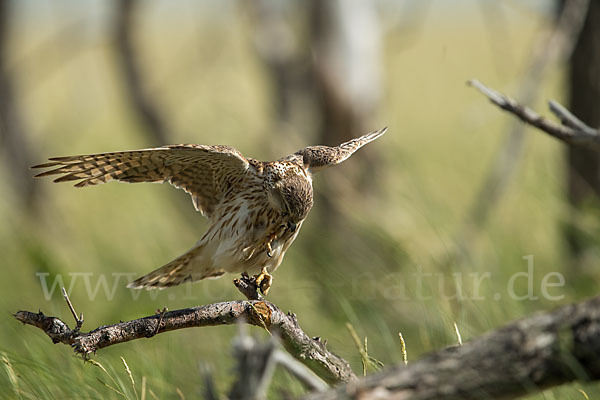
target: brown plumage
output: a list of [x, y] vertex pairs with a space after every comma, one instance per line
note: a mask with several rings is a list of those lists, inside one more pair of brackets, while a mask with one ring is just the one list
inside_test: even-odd
[[50, 169], [35, 176], [61, 175], [54, 182], [78, 181], [74, 186], [83, 187], [105, 183], [113, 180], [132, 183], [143, 182], [168, 182], [190, 194], [195, 208], [209, 219], [210, 227], [194, 247], [168, 264], [130, 283], [129, 288], [163, 288], [178, 285], [184, 282], [219, 277], [225, 273], [261, 273], [258, 281], [264, 293], [268, 291], [272, 279], [269, 273], [275, 271], [280, 264], [286, 251], [296, 237], [302, 224], [313, 204], [312, 175], [319, 170], [335, 165], [349, 158], [356, 150], [386, 133], [384, 128], [334, 147], [322, 146], [310, 146], [277, 161], [265, 162], [246, 158], [237, 150], [229, 146], [175, 145], [132, 151], [50, 158], [50, 162], [32, 167]]

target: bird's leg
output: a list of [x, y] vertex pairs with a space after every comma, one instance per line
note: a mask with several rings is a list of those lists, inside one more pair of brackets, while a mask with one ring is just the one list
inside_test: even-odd
[[263, 267], [260, 274], [256, 276], [255, 275], [255, 280], [256, 284], [264, 295], [267, 295], [269, 290], [272, 285], [273, 279], [272, 275], [269, 274], [266, 268], [267, 267]]

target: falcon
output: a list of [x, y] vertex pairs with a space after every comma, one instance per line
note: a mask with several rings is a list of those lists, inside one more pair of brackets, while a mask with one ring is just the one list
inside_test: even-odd
[[116, 181], [131, 183], [145, 182], [168, 183], [189, 193], [196, 209], [209, 219], [210, 226], [194, 247], [167, 264], [131, 282], [128, 288], [166, 288], [187, 282], [220, 277], [226, 273], [254, 274], [257, 285], [266, 296], [272, 284], [272, 274], [281, 263], [285, 253], [296, 237], [313, 203], [312, 177], [316, 172], [344, 161], [361, 147], [383, 135], [387, 127], [351, 140], [335, 147], [323, 146], [309, 146], [279, 160], [266, 162], [244, 157], [237, 149], [228, 146], [185, 144], [138, 150], [51, 158], [48, 163], [37, 165], [31, 168], [50, 168], [35, 177], [59, 175], [53, 182], [77, 181], [74, 187], [86, 187]]

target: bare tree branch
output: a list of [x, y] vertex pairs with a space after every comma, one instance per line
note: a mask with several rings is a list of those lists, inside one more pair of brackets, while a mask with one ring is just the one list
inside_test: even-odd
[[562, 124], [578, 130], [584, 131], [590, 134], [597, 134], [597, 130], [592, 128], [579, 119], [563, 106], [559, 103], [553, 100], [549, 100], [549, 105], [550, 111], [556, 115], [560, 119]]
[[[486, 222], [489, 216], [505, 191], [517, 167], [524, 141], [523, 124], [513, 123], [510, 127], [506, 141], [493, 162], [489, 174], [485, 177], [480, 190], [466, 216], [465, 224], [458, 233], [455, 241], [458, 252], [450, 256], [462, 258], [468, 254], [468, 243], [472, 248], [472, 243], [477, 233]], [[533, 55], [525, 76], [520, 84], [518, 97], [523, 105], [530, 105], [535, 101], [546, 70], [549, 65], [568, 58], [572, 52], [583, 25], [590, 0], [567, 0], [551, 32], [543, 35], [533, 46]]]
[[262, 300], [252, 300], [250, 301], [231, 301], [166, 312], [109, 326], [103, 326], [86, 333], [70, 329], [66, 323], [55, 317], [47, 316], [40, 312], [19, 311], [13, 316], [23, 323], [37, 327], [45, 332], [53, 342], [67, 344], [74, 348], [75, 352], [84, 355], [95, 352], [105, 347], [137, 339], [151, 337], [156, 334], [183, 328], [228, 325], [238, 322], [245, 322], [277, 333], [280, 337], [284, 348], [295, 358], [299, 360], [325, 381], [329, 383], [345, 382], [356, 378], [348, 363], [343, 359], [329, 351], [321, 340], [309, 337], [301, 328], [294, 313], [284, 313], [272, 303]]
[[513, 99], [505, 95], [487, 87], [477, 80], [471, 80], [467, 83], [476, 88], [482, 93], [489, 98], [491, 102], [506, 111], [513, 114], [524, 122], [533, 126], [562, 141], [572, 145], [577, 145], [589, 147], [596, 147], [600, 146], [600, 132], [588, 126], [573, 115], [564, 107], [555, 101], [549, 101], [550, 110], [561, 120], [562, 126], [543, 117], [533, 110], [520, 104]]
[[396, 399], [427, 400], [431, 399], [460, 400], [491, 398], [498, 399], [514, 398], [575, 380], [600, 380], [600, 296], [584, 302], [563, 307], [551, 312], [537, 313], [466, 343], [439, 351], [407, 365], [399, 365], [324, 393], [307, 395], [304, 400], [357, 399]]
[[288, 354], [278, 349], [273, 354], [276, 363], [284, 368], [308, 388], [313, 391], [324, 391], [328, 389], [328, 386], [321, 380], [313, 374], [302, 364]]
[[238, 334], [234, 342], [234, 354], [237, 360], [236, 372], [237, 377], [230, 391], [228, 398], [239, 400], [260, 400], [265, 399], [268, 387], [271, 381], [276, 366], [282, 366], [292, 375], [296, 377], [308, 390], [322, 392], [328, 389], [328, 385], [311, 372], [307, 367], [297, 361], [287, 353], [280, 350], [278, 341], [276, 337], [272, 337], [267, 342], [261, 343], [247, 334], [245, 325], [240, 324]]
[[215, 386], [211, 370], [209, 366], [203, 363], [201, 363], [199, 367], [201, 373], [201, 377], [204, 382], [204, 400], [218, 400], [219, 398]]

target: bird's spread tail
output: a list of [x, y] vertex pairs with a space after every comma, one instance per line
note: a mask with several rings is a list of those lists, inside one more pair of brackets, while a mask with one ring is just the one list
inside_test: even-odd
[[360, 148], [376, 139], [380, 137], [387, 131], [387, 127], [364, 135], [341, 144], [335, 147], [323, 146], [310, 146], [300, 150], [287, 158], [287, 160], [293, 160], [298, 157], [303, 157], [300, 159], [311, 174], [315, 173], [323, 169], [339, 164], [347, 159]]
[[184, 254], [167, 264], [135, 280], [127, 285], [128, 288], [140, 289], [144, 288], [149, 289], [162, 289], [173, 286], [176, 286], [188, 281], [195, 281], [210, 278], [216, 278], [226, 273], [221, 270], [208, 269], [199, 272], [194, 267], [195, 261], [202, 250], [202, 247], [195, 247]]

